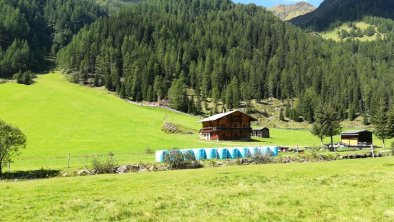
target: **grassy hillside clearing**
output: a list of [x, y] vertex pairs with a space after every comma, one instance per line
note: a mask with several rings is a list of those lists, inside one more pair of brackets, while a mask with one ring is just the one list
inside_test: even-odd
[[39, 76], [36, 83], [30, 86], [7, 83], [0, 85], [0, 118], [21, 128], [28, 138], [28, 145], [12, 166], [12, 170], [21, 170], [42, 168], [63, 168], [67, 166], [67, 156], [71, 152], [71, 167], [81, 167], [90, 163], [91, 159], [101, 155], [107, 155], [109, 151], [115, 153], [115, 158], [122, 163], [132, 163], [142, 161], [154, 161], [154, 154], [145, 154], [144, 150], [148, 147], [153, 150], [166, 149], [174, 147], [185, 148], [266, 145], [310, 146], [320, 144], [318, 139], [305, 130], [295, 130], [271, 129], [271, 139], [258, 139], [254, 142], [245, 143], [235, 142], [207, 142], [199, 140], [198, 134], [186, 135], [173, 135], [162, 133], [161, 128], [164, 120], [198, 131], [200, 125], [197, 118], [192, 116], [173, 112], [160, 108], [144, 107], [132, 104], [122, 100], [108, 91], [95, 88], [90, 88], [70, 83], [59, 72], [46, 75]]
[[394, 157], [316, 163], [256, 165], [237, 167], [209, 168], [193, 170], [159, 172], [138, 174], [107, 175], [12, 182], [0, 182], [0, 215], [3, 221], [21, 221], [25, 220], [44, 221], [240, 221], [394, 221]]
[[[342, 25], [334, 29], [326, 31], [320, 33], [321, 36], [326, 39], [330, 39], [338, 42], [341, 41], [341, 40], [337, 32], [343, 29], [344, 30], [349, 31], [352, 29], [346, 24], [342, 24]], [[377, 39], [378, 33], [376, 33], [372, 36], [366, 36], [353, 38], [353, 39], [363, 41], [374, 41]], [[358, 28], [362, 30], [366, 30], [370, 25], [364, 22], [354, 22], [353, 24]], [[379, 33], [382, 36], [385, 34]], [[374, 25], [375, 29], [376, 31], [376, 27]]]

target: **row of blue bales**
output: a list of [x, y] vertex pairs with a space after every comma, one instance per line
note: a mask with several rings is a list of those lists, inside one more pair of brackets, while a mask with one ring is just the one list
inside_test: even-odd
[[[186, 154], [191, 153], [197, 160], [222, 159], [229, 159], [248, 158], [256, 155], [277, 156], [279, 152], [279, 147], [275, 146], [266, 146], [262, 147], [242, 147], [220, 148], [205, 148], [185, 149], [181, 149], [177, 151]], [[164, 162], [165, 157], [170, 153], [168, 152], [174, 152], [167, 150], [160, 150], [156, 152], [156, 162]]]

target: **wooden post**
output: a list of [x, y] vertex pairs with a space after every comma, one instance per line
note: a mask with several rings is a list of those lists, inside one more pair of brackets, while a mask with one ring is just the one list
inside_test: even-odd
[[374, 158], [374, 148], [372, 144], [371, 146], [372, 158]]
[[68, 168], [70, 168], [70, 158], [71, 154], [69, 152], [68, 157]]

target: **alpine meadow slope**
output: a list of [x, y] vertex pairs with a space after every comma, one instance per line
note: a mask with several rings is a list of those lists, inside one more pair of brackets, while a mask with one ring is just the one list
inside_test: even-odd
[[105, 90], [92, 89], [69, 83], [61, 74], [47, 74], [39, 77], [36, 83], [30, 86], [21, 85], [14, 83], [8, 83], [0, 85], [0, 118], [17, 126], [28, 136], [28, 147], [22, 151], [22, 155], [15, 162], [13, 169], [18, 168], [24, 169], [46, 167], [51, 168], [66, 167], [65, 159], [70, 152], [73, 160], [72, 165], [80, 167], [91, 162], [87, 159], [113, 152], [120, 161], [122, 157], [136, 163], [143, 158], [150, 161], [154, 160], [154, 154], [144, 155], [144, 148], [167, 148], [180, 146], [187, 147], [191, 144], [202, 146], [206, 144], [198, 142], [198, 135], [168, 135], [160, 131], [164, 121], [169, 121], [194, 130], [198, 128], [197, 118], [157, 108], [140, 107], [122, 100]]
[[[27, 146], [20, 155], [11, 165], [11, 170], [28, 170], [41, 168], [64, 169], [67, 165], [67, 159], [69, 152], [71, 156], [71, 167], [78, 168], [91, 164], [92, 159], [98, 157], [105, 157], [110, 152], [114, 153], [117, 161], [123, 163], [154, 162], [154, 154], [145, 152], [146, 149], [155, 150], [175, 148], [221, 147], [255, 145], [296, 145], [305, 146], [318, 145], [320, 141], [306, 130], [271, 129], [271, 139], [259, 139], [249, 142], [209, 142], [200, 140], [197, 133], [201, 126], [198, 118], [190, 115], [178, 113], [161, 108], [145, 107], [129, 103], [104, 89], [92, 88], [70, 83], [64, 76], [56, 73], [39, 76], [33, 85], [27, 86], [14, 83], [0, 84], [0, 118], [20, 128], [27, 135]], [[181, 126], [195, 133], [193, 134], [167, 134], [161, 131], [164, 120]]]

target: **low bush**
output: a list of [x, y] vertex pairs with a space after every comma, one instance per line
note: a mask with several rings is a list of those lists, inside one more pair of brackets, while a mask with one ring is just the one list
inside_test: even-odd
[[167, 164], [169, 169], [191, 169], [200, 168], [204, 166], [198, 161], [197, 161], [192, 153], [187, 153], [183, 154], [183, 153], [176, 149], [169, 151], [169, 154], [166, 155], [164, 160], [165, 164]]
[[308, 159], [313, 160], [315, 160], [319, 159], [321, 155], [320, 154], [320, 149], [316, 147], [312, 147], [312, 148], [307, 149], [305, 153], [305, 157]]
[[360, 148], [350, 147], [339, 147], [341, 148], [337, 148], [336, 151], [339, 152], [351, 152], [360, 150]]
[[8, 179], [6, 180], [13, 179], [40, 179], [56, 177], [60, 175], [60, 171], [59, 170], [55, 170], [40, 168], [42, 169], [36, 170], [25, 171], [5, 172], [0, 178], [1, 179]]
[[109, 159], [104, 160], [94, 159], [92, 163], [92, 173], [96, 174], [100, 174], [115, 173], [117, 166], [115, 161], [113, 157], [114, 155], [113, 153], [109, 153], [108, 158]]
[[305, 153], [305, 159], [311, 161], [325, 161], [336, 160], [336, 153], [324, 152], [324, 148], [320, 147], [310, 147], [312, 148], [308, 148]]
[[271, 156], [260, 154], [257, 154], [253, 155], [250, 159], [253, 163], [258, 164], [263, 164], [270, 163], [274, 162], [274, 160]]
[[147, 147], [146, 149], [145, 147], [144, 153], [147, 154], [153, 154], [156, 152], [154, 150], [149, 147]]
[[37, 76], [35, 74], [30, 71], [23, 72], [19, 71], [18, 73], [14, 74], [13, 79], [15, 79], [19, 85], [20, 84], [31, 85], [33, 83], [33, 79]]

